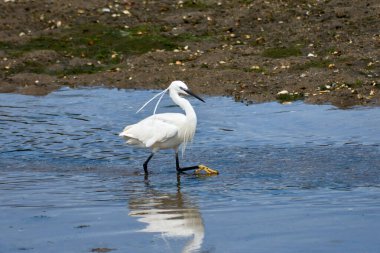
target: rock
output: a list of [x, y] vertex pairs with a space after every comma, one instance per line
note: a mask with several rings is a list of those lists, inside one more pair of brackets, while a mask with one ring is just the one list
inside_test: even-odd
[[338, 18], [348, 18], [350, 17], [349, 12], [351, 8], [347, 7], [338, 7], [334, 9], [335, 15]]
[[286, 95], [290, 93], [286, 90], [283, 90], [279, 92], [278, 91], [277, 95]]

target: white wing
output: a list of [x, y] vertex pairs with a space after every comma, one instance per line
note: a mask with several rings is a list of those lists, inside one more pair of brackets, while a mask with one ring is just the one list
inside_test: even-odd
[[159, 114], [153, 115], [135, 124], [127, 126], [119, 135], [127, 139], [128, 144], [136, 145], [144, 147], [151, 147], [155, 144], [164, 142], [178, 135], [179, 127], [182, 124], [186, 117], [182, 114], [172, 113], [166, 113], [164, 114]]

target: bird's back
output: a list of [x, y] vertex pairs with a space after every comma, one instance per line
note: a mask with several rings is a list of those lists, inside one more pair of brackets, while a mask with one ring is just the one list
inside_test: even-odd
[[177, 148], [183, 141], [183, 132], [188, 124], [187, 125], [187, 120], [185, 115], [180, 113], [164, 113], [160, 114], [156, 114], [144, 119], [137, 123], [126, 127], [124, 129], [119, 135], [127, 139], [128, 144], [157, 149]]

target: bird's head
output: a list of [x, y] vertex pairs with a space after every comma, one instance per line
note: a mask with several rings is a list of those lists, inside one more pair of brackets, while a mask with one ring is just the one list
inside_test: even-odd
[[174, 91], [178, 93], [178, 94], [185, 95], [189, 95], [184, 91], [188, 90], [188, 88], [186, 84], [184, 82], [180, 81], [174, 81], [170, 84], [169, 89]]
[[184, 95], [190, 95], [200, 100], [200, 101], [205, 102], [204, 100], [197, 95], [190, 91], [190, 90], [184, 82], [180, 81], [174, 81], [170, 84], [169, 89], [170, 90], [176, 92], [177, 94]]

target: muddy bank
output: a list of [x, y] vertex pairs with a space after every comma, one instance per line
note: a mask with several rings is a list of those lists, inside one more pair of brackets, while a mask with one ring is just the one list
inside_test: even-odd
[[39, 95], [46, 94], [62, 86], [84, 86], [101, 85], [124, 88], [164, 88], [174, 79], [184, 80], [197, 92], [214, 95], [233, 95], [237, 101], [258, 102], [273, 100], [288, 101], [302, 99], [310, 103], [331, 103], [340, 107], [359, 105], [380, 105], [380, 99], [380, 6], [376, 0], [360, 1], [257, 1], [236, 0], [232, 1], [195, 0], [173, 1], [130, 1], [126, 0], [79, 2], [71, 0], [63, 1], [15, 1], [1, 1], [0, 26], [0, 91]]

